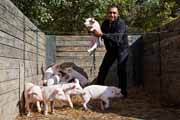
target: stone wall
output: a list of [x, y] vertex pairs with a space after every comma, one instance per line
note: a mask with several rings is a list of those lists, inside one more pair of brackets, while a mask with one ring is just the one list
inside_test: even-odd
[[178, 19], [164, 26], [150, 34], [149, 33], [143, 36], [143, 40], [144, 50], [143, 52], [144, 56], [144, 85], [147, 91], [158, 97], [162, 100], [162, 104], [163, 103], [171, 105], [168, 103], [175, 104], [179, 104], [180, 98], [179, 93], [180, 95], [180, 73], [179, 75], [180, 69], [180, 19]]
[[45, 64], [45, 50], [46, 38], [44, 34], [38, 30], [36, 26], [18, 10], [18, 8], [8, 0], [1, 0], [0, 3], [0, 76], [1, 74], [0, 81], [0, 120], [14, 120], [16, 116], [19, 112], [18, 105], [17, 105], [23, 91], [25, 82], [31, 81], [38, 84], [41, 77], [41, 73], [40, 68], [42, 64]]

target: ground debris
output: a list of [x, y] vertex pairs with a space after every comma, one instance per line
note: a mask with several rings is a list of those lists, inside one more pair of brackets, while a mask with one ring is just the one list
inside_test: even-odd
[[112, 101], [111, 100], [111, 105], [109, 109], [102, 111], [101, 110], [98, 104], [100, 103], [93, 101], [89, 104], [93, 106], [90, 110], [86, 111], [83, 108], [82, 103], [82, 99], [79, 97], [74, 97], [72, 98], [74, 105], [74, 109], [71, 109], [68, 104], [69, 103], [63, 102], [57, 102], [56, 105], [55, 110], [55, 114], [50, 113], [46, 116], [40, 113], [34, 112], [33, 111], [32, 117], [21, 116], [17, 116], [17, 120], [98, 120], [149, 120], [180, 120], [180, 110], [177, 108], [166, 108], [162, 107], [159, 103], [157, 99], [155, 99], [146, 93], [144, 91], [142, 88], [133, 88], [129, 90], [129, 93], [128, 98], [124, 99], [116, 99]]

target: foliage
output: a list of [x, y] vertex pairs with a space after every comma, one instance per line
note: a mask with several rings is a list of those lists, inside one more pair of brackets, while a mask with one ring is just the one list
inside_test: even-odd
[[129, 31], [131, 32], [144, 31], [148, 31], [152, 29], [160, 26], [178, 17], [177, 10], [180, 10], [180, 4], [179, 0], [84, 0], [27, 0], [12, 0], [21, 11], [42, 30], [47, 32], [60, 33], [70, 33], [75, 32], [77, 33], [86, 31], [83, 23], [85, 18], [90, 17], [95, 17], [98, 21], [102, 22], [106, 15], [106, 10], [109, 4], [117, 4], [121, 8], [119, 12], [122, 18], [125, 19], [129, 27]]

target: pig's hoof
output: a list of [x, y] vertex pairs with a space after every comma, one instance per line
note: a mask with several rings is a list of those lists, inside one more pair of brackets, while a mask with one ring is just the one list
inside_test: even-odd
[[41, 109], [38, 109], [38, 112], [41, 113]]
[[106, 105], [105, 104], [105, 109], [108, 109], [110, 107]]
[[96, 49], [89, 51], [89, 54], [90, 56], [95, 53]]
[[27, 117], [31, 117], [31, 113], [27, 113]]
[[85, 112], [86, 111], [90, 110], [88, 108], [84, 108]]
[[69, 106], [73, 109], [74, 108], [73, 105], [71, 105]]
[[84, 110], [88, 111], [88, 107], [86, 106], [84, 106]]
[[89, 53], [93, 52], [92, 51], [90, 48], [88, 51], [87, 49], [88, 53]]
[[44, 112], [44, 115], [47, 116], [49, 114], [46, 112]]
[[54, 109], [51, 113], [51, 114], [55, 114], [55, 113]]

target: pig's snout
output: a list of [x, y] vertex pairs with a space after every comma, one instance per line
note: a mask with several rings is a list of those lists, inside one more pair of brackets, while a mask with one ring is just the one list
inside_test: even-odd
[[115, 92], [114, 97], [123, 97], [123, 93], [122, 95], [121, 91], [117, 91], [119, 92]]

